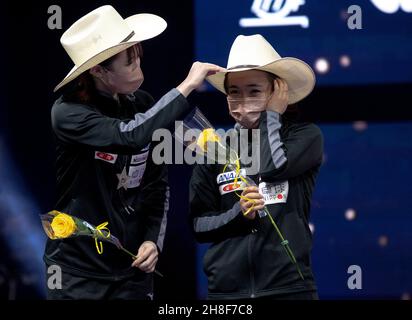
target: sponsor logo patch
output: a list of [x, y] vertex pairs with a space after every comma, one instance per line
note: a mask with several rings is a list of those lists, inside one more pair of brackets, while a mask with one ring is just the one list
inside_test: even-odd
[[[225, 172], [218, 175], [217, 178], [217, 183], [220, 184], [224, 182], [227, 182], [235, 179], [236, 172], [234, 171], [228, 171], [230, 172]], [[240, 175], [244, 176], [246, 175], [246, 171], [245, 169], [241, 169], [240, 171]]]
[[229, 183], [219, 186], [219, 191], [221, 195], [237, 191], [241, 191], [245, 186], [244, 182], [240, 181], [237, 181], [235, 185], [235, 183]]

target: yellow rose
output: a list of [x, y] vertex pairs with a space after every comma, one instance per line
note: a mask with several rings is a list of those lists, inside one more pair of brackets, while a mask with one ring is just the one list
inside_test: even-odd
[[209, 129], [204, 129], [200, 134], [197, 140], [197, 144], [205, 153], [207, 150], [207, 143], [210, 142], [218, 142], [220, 141], [220, 137], [216, 134], [213, 128], [207, 128]]
[[76, 230], [76, 225], [72, 217], [68, 215], [63, 213], [58, 213], [53, 219], [51, 223], [51, 227], [56, 238], [66, 238], [72, 235]]

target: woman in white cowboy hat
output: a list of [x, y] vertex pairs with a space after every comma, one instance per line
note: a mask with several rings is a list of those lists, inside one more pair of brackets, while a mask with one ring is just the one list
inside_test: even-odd
[[150, 142], [154, 131], [159, 128], [173, 128], [175, 120], [183, 118], [191, 109], [186, 99], [192, 90], [199, 86], [207, 75], [224, 69], [211, 64], [195, 62], [186, 79], [176, 88], [171, 90], [156, 103], [148, 93], [138, 90], [143, 81], [143, 74], [140, 65], [142, 51], [141, 42], [156, 36], [166, 28], [166, 22], [160, 17], [150, 14], [136, 14], [124, 20], [112, 6], [103, 6], [87, 14], [73, 24], [61, 37], [61, 43], [75, 65], [66, 77], [56, 86], [55, 90], [63, 89], [62, 96], [54, 103], [51, 113], [52, 125], [57, 145], [57, 198], [56, 209], [81, 218], [94, 225], [108, 221], [110, 230], [129, 251], [138, 256], [133, 263], [130, 257], [109, 243], [105, 245], [103, 254], [99, 255], [95, 250], [93, 241], [81, 237], [47, 242], [44, 258], [47, 266], [58, 265], [62, 271], [62, 289], [48, 288], [48, 299], [150, 299], [153, 295], [153, 274], [158, 258], [158, 252], [162, 249], [167, 219], [169, 192], [166, 166], [154, 164], [151, 157], [153, 146]]
[[[259, 159], [252, 159], [259, 162], [259, 173], [251, 176], [259, 187], [246, 187], [241, 194], [246, 197], [241, 199], [234, 191], [242, 186], [226, 187], [234, 185], [234, 175], [222, 175], [222, 165], [199, 165], [194, 168], [190, 186], [190, 205], [194, 231], [198, 241], [212, 243], [204, 257], [204, 269], [208, 277], [208, 298], [213, 299], [236, 299], [257, 298], [280, 299], [317, 299], [317, 289], [311, 269], [310, 255], [312, 238], [308, 223], [311, 199], [316, 177], [322, 160], [323, 142], [320, 129], [312, 123], [296, 123], [284, 114], [289, 105], [304, 98], [312, 91], [315, 81], [314, 73], [306, 63], [295, 58], [281, 58], [271, 45], [260, 35], [245, 36], [241, 35], [236, 38], [231, 48], [226, 71], [217, 73], [207, 78], [210, 83], [226, 95], [230, 114], [236, 121], [235, 130], [259, 129], [260, 147], [257, 152]], [[257, 214], [265, 205], [286, 240], [282, 241], [268, 217]], [[288, 244], [296, 259], [295, 263], [282, 247]], [[245, 148], [258, 148], [252, 139]]]

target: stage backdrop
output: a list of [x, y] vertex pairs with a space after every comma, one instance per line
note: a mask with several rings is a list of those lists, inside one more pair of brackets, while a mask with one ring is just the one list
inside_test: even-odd
[[[195, 0], [195, 40], [196, 56], [199, 60], [212, 62], [226, 66], [230, 47], [237, 35], [241, 34], [246, 35], [260, 33], [272, 44], [281, 56], [290, 56], [302, 59], [311, 65], [318, 74], [318, 84], [323, 85], [387, 83], [412, 82], [412, 3], [407, 0], [388, 1], [384, 0], [342, 0], [338, 1], [308, 0]], [[354, 20], [355, 11], [348, 10], [355, 3], [361, 10], [361, 19]], [[352, 16], [353, 22], [363, 29], [352, 29], [348, 28], [348, 17]]]
[[[320, 299], [410, 299], [412, 294], [412, 276], [410, 272], [412, 265], [412, 253], [410, 249], [412, 245], [412, 204], [410, 179], [412, 152], [412, 122], [384, 124], [380, 123], [355, 122], [344, 124], [326, 124], [320, 125], [325, 140], [324, 153], [324, 161], [319, 174], [313, 198], [310, 225], [313, 235], [313, 252], [312, 259], [314, 272], [318, 285]], [[200, 245], [198, 252], [198, 296], [204, 298], [207, 293], [207, 283], [202, 268], [202, 259], [208, 245]], [[348, 280], [353, 271], [348, 272], [349, 266], [359, 266], [362, 274], [362, 289], [352, 291], [348, 286]]]

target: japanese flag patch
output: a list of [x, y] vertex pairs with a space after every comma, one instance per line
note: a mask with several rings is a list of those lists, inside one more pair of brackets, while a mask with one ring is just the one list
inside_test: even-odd
[[114, 164], [115, 163], [118, 156], [117, 154], [106, 153], [104, 152], [96, 151], [95, 154], [95, 159], [101, 160], [106, 162]]

